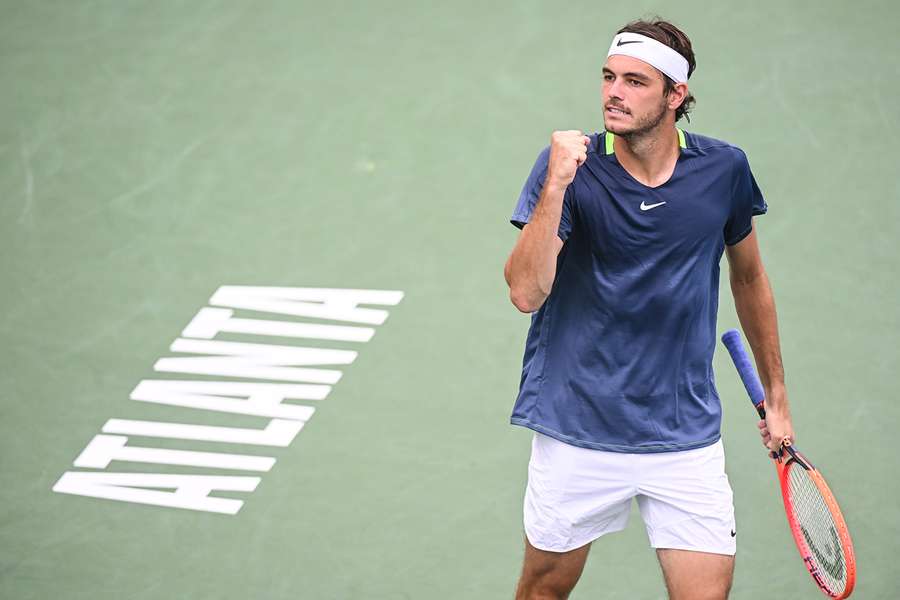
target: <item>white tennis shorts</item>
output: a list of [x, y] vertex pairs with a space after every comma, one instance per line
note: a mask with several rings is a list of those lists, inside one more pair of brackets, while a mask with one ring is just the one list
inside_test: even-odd
[[637, 454], [610, 452], [572, 446], [536, 432], [533, 441], [524, 506], [525, 533], [532, 546], [545, 551], [565, 552], [582, 546], [606, 534], [622, 530], [627, 524], [632, 498], [636, 498], [652, 547], [690, 550], [729, 555], [736, 553], [736, 535], [732, 492], [724, 467], [724, 452], [721, 440], [710, 446], [685, 451]]

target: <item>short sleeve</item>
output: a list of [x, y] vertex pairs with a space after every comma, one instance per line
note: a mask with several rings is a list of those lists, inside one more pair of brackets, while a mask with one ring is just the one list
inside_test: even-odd
[[[510, 219], [512, 224], [521, 229], [529, 222], [540, 196], [548, 169], [550, 149], [549, 145], [539, 154], [519, 196], [518, 202]], [[560, 239], [566, 241], [572, 230], [572, 186], [568, 187], [565, 194], [558, 232]]]
[[746, 155], [739, 148], [733, 148], [734, 158], [731, 206], [731, 212], [724, 229], [724, 240], [727, 245], [735, 245], [752, 232], [752, 216], [761, 215], [767, 213], [767, 205], [751, 171]]

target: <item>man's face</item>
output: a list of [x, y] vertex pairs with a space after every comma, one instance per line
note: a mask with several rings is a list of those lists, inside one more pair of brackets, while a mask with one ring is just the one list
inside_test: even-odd
[[651, 130], [659, 124], [665, 116], [668, 108], [664, 88], [663, 76], [653, 67], [638, 59], [621, 55], [615, 55], [608, 58], [603, 70], [602, 94], [604, 111], [604, 121], [606, 130], [618, 135], [628, 135], [641, 134]]

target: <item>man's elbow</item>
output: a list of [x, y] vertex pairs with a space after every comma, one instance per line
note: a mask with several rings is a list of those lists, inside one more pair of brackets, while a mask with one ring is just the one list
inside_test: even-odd
[[523, 293], [521, 290], [511, 287], [510, 292], [510, 299], [513, 305], [522, 313], [532, 313], [538, 311], [542, 305], [547, 296], [536, 296], [532, 294]]
[[507, 260], [504, 266], [503, 272], [504, 274], [504, 278], [508, 286], [512, 287], [511, 266], [512, 257], [510, 256]]

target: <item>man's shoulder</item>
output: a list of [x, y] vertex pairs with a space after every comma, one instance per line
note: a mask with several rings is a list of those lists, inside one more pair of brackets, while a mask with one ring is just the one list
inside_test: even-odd
[[717, 150], [723, 150], [727, 151], [740, 150], [737, 146], [726, 141], [694, 132], [685, 131], [686, 142], [687, 148], [694, 148], [700, 150], [712, 151]]
[[686, 144], [687, 148], [694, 151], [697, 155], [706, 157], [713, 160], [723, 160], [730, 164], [738, 164], [738, 161], [747, 161], [746, 155], [741, 148], [729, 142], [708, 136], [692, 132], [685, 131]]

